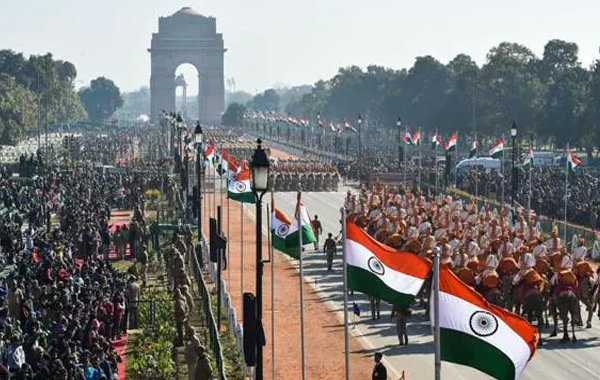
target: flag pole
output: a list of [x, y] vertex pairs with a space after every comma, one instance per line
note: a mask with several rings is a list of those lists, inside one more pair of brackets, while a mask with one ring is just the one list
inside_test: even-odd
[[241, 297], [240, 299], [243, 303], [244, 285], [244, 229], [244, 203], [240, 201], [240, 220], [241, 224], [240, 243], [240, 295]]
[[500, 182], [502, 183], [501, 194], [502, 198], [500, 204], [501, 210], [504, 205], [505, 197], [505, 175], [504, 171], [505, 163], [504, 138], [504, 134], [502, 134], [502, 141], [503, 145], [502, 149], [501, 170], [502, 181]]
[[[475, 190], [476, 206], [477, 211], [478, 209], [478, 168], [479, 167], [475, 166]], [[475, 152], [475, 157], [478, 157], [479, 143], [477, 138], [477, 134], [475, 133], [474, 137], [475, 141], [474, 142], [476, 151]]]
[[435, 380], [441, 380], [441, 345], [440, 338], [439, 305], [439, 295], [440, 291], [439, 286], [440, 257], [440, 248], [435, 246], [433, 253], [433, 285], [434, 329], [435, 356], [434, 360], [435, 372]]
[[567, 223], [568, 201], [568, 191], [569, 167], [569, 158], [570, 152], [569, 147], [569, 143], [567, 143], [566, 150], [566, 165], [565, 190], [565, 194], [564, 217], [564, 239], [563, 244], [566, 245], [567, 241]]
[[302, 380], [306, 380], [306, 365], [305, 348], [304, 325], [304, 307], [303, 276], [303, 254], [302, 250], [303, 246], [302, 236], [303, 232], [302, 229], [301, 202], [301, 190], [299, 190], [298, 195], [296, 211], [296, 216], [298, 225], [299, 245], [299, 260], [300, 282], [300, 317], [301, 339], [301, 349], [302, 371]]
[[533, 144], [530, 143], [529, 149], [529, 153], [531, 161], [530, 167], [529, 170], [529, 182], [528, 203], [528, 216], [531, 215], [531, 211], [532, 191], [532, 172], [534, 169], [533, 145]]
[[420, 126], [419, 128], [419, 160], [418, 179], [418, 188], [420, 191], [421, 187], [421, 179], [422, 161], [422, 147], [420, 134], [421, 130]]
[[456, 130], [454, 136], [456, 137], [455, 148], [455, 170], [454, 183], [454, 187], [457, 188], [458, 174], [458, 166], [457, 168], [459, 155], [458, 150], [458, 134]]
[[436, 196], [437, 198], [438, 190], [438, 173], [437, 156], [437, 152], [438, 142], [437, 138], [438, 138], [437, 130], [436, 129], [435, 135], [435, 139], [436, 139], [434, 147], [434, 162], [435, 182], [435, 195], [434, 200]]
[[[231, 283], [231, 267], [230, 262], [230, 244], [227, 244], [227, 263], [228, 263], [227, 267], [228, 285], [232, 284]], [[230, 235], [230, 198], [228, 193], [227, 200], [227, 236], [229, 239]], [[227, 188], [229, 188], [229, 178], [228, 180], [228, 184]]]
[[213, 211], [213, 215], [216, 215], [216, 193], [217, 189], [216, 182], [216, 174], [217, 176], [216, 167], [214, 163], [213, 166]]
[[405, 130], [404, 139], [403, 138], [405, 145], [403, 151], [403, 157], [404, 171], [404, 175], [403, 182], [405, 190], [406, 190], [407, 172], [407, 161], [406, 163], [407, 154], [406, 154], [408, 147], [408, 145], [406, 141], [406, 136], [408, 132], [408, 128], [406, 126]]
[[342, 221], [343, 225], [342, 233], [343, 241], [343, 246], [342, 257], [343, 261], [342, 265], [343, 269], [343, 285], [344, 319], [344, 325], [345, 367], [345, 379], [350, 380], [350, 369], [349, 346], [348, 316], [348, 286], [347, 271], [346, 264], [347, 266], [346, 248], [346, 212], [345, 208], [341, 208]]
[[[267, 213], [268, 217], [267, 220], [268, 232], [268, 244], [269, 256], [271, 268], [270, 267], [271, 287], [271, 364], [272, 380], [275, 380], [275, 320], [274, 297], [274, 254], [273, 243], [271, 235], [271, 213], [275, 210], [269, 209], [269, 205], [267, 203]], [[271, 187], [271, 194], [272, 204], [274, 204], [273, 197], [273, 190]]]

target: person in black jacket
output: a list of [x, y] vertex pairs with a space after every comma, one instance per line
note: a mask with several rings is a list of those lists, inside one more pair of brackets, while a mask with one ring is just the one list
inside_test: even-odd
[[387, 370], [386, 368], [381, 361], [383, 356], [380, 352], [376, 352], [374, 358], [376, 363], [373, 370], [372, 376], [372, 380], [387, 380]]

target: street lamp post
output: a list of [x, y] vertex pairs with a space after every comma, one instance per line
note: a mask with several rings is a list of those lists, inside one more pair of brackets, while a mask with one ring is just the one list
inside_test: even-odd
[[198, 218], [197, 220], [198, 236], [196, 254], [201, 256], [201, 243], [203, 239], [202, 228], [202, 203], [203, 199], [202, 192], [203, 154], [202, 148], [203, 138], [203, 132], [200, 124], [198, 120], [194, 133], [195, 133], [195, 143], [197, 150], [196, 165], [198, 204], [197, 214]]
[[[256, 318], [258, 331], [262, 331], [262, 279], [264, 262], [262, 258], [262, 198], [267, 192], [269, 188], [270, 164], [266, 153], [262, 146], [262, 139], [257, 140], [258, 145], [253, 155], [251, 165], [251, 188], [255, 196], [256, 202]], [[255, 380], [263, 380], [263, 347], [264, 341], [259, 340], [256, 344], [256, 357]]]
[[517, 147], [516, 141], [517, 135], [517, 126], [515, 121], [513, 121], [511, 129], [512, 145], [512, 170], [511, 193], [511, 207], [514, 209], [516, 197], [518, 169], [516, 165]]
[[357, 165], [358, 169], [358, 173], [359, 187], [363, 186], [362, 185], [362, 173], [361, 169], [362, 163], [362, 149], [361, 136], [362, 122], [363, 120], [361, 115], [359, 114], [357, 119], [358, 125], [358, 161]]

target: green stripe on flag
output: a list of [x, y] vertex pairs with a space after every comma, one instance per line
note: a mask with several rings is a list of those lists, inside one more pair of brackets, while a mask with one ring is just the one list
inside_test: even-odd
[[513, 361], [499, 349], [483, 340], [471, 335], [455, 330], [444, 328], [440, 328], [441, 359], [445, 361], [463, 365], [475, 368], [499, 380], [515, 380], [515, 367]]
[[395, 306], [409, 306], [414, 302], [415, 296], [408, 294], [400, 293], [390, 288], [377, 276], [372, 273], [361, 268], [349, 265], [347, 268], [348, 280], [348, 288], [369, 295], [375, 296]]

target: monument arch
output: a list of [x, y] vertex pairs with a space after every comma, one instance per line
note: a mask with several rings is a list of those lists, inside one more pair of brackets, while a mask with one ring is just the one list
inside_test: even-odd
[[198, 73], [198, 101], [199, 117], [202, 122], [209, 123], [220, 123], [221, 117], [224, 110], [224, 57], [225, 49], [222, 35], [216, 31], [216, 19], [212, 17], [205, 17], [192, 8], [186, 7], [170, 16], [159, 18], [159, 31], [152, 36], [151, 47], [148, 51], [151, 55], [151, 78], [150, 82], [151, 96], [151, 119], [157, 121], [161, 110], [171, 111], [175, 109], [176, 70], [182, 64], [188, 63], [195, 67]]

